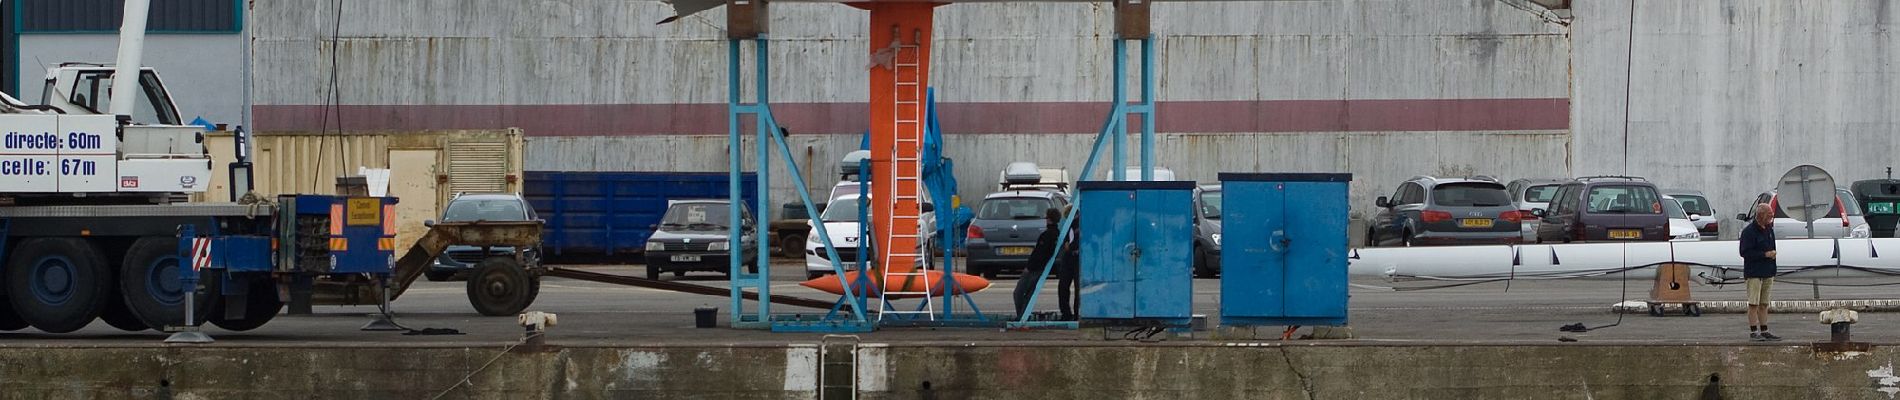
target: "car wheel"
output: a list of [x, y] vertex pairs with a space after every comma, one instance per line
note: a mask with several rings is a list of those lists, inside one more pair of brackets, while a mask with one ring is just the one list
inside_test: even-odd
[[1400, 245], [1403, 247], [1414, 247], [1412, 234], [1408, 229], [1401, 237], [1401, 241]]
[[432, 270], [425, 272], [425, 277], [428, 281], [437, 282], [450, 281], [456, 273], [452, 271], [436, 271]]
[[649, 264], [650, 265], [645, 266], [645, 274], [647, 279], [652, 280], [659, 280], [660, 278], [661, 268], [657, 266]]
[[792, 258], [800, 257], [804, 250], [803, 246], [806, 241], [804, 234], [791, 234], [781, 236], [781, 257]]
[[1365, 247], [1378, 247], [1378, 243], [1376, 237], [1376, 231], [1371, 229], [1367, 229], [1365, 236]]

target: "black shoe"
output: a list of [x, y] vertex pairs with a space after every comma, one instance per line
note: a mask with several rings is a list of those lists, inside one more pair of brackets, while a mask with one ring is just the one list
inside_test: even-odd
[[1750, 336], [1750, 341], [1757, 341], [1755, 342], [1766, 341], [1761, 335], [1761, 333], [1757, 332], [1751, 332], [1749, 336]]
[[1762, 331], [1759, 335], [1763, 341], [1771, 341], [1769, 342], [1777, 341], [1781, 341], [1781, 338], [1766, 331]]
[[1560, 331], [1565, 332], [1587, 332], [1588, 328], [1581, 323], [1571, 324], [1560, 327]]

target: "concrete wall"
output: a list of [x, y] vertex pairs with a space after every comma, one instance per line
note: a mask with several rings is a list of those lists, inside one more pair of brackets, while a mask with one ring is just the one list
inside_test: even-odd
[[[1805, 399], [1886, 399], [1897, 390], [1892, 363], [1900, 354], [1886, 346], [1862, 353], [1821, 353], [1802, 345], [1465, 345], [1405, 346], [1327, 343], [1294, 345], [1204, 342], [1137, 345], [1104, 342], [1052, 344], [868, 344], [851, 351], [858, 399], [1100, 399], [1231, 399], [1388, 398], [1427, 399], [1517, 398], [1562, 399], [1688, 399], [1692, 398]], [[309, 399], [405, 398], [544, 399], [640, 398], [645, 399], [817, 399], [822, 354], [816, 345], [688, 347], [571, 347], [504, 353], [497, 347], [404, 346], [244, 347], [0, 347], [0, 399], [132, 398], [281, 398], [286, 393]]]
[[[147, 36], [143, 64], [156, 69], [166, 84], [184, 122], [200, 117], [213, 122], [240, 126], [245, 108], [243, 72], [244, 55], [241, 50], [243, 36], [234, 34], [153, 34]], [[45, 68], [65, 62], [85, 62], [109, 64], [115, 62], [118, 40], [116, 34], [22, 34], [20, 38], [21, 100], [38, 104], [43, 93]]]
[[[1574, 170], [1580, 174], [1622, 173], [1626, 159], [1629, 174], [1646, 176], [1661, 185], [1697, 188], [1708, 193], [1720, 213], [1731, 218], [1786, 171], [1799, 164], [1814, 164], [1829, 170], [1839, 183], [1885, 177], [1884, 168], [1894, 166], [1900, 128], [1900, 67], [1892, 62], [1900, 47], [1893, 29], [1900, 16], [1891, 0], [1765, 0], [1641, 2], [1634, 15], [1637, 28], [1630, 47], [1630, 0], [1576, 1], [1575, 36]], [[1631, 86], [1627, 153], [1624, 144], [1624, 86]], [[1740, 224], [1724, 223], [1731, 232]], [[1625, 68], [1633, 55], [1634, 69]]]
[[[1155, 6], [1160, 110], [1158, 159], [1186, 179], [1212, 180], [1221, 171], [1342, 171], [1356, 173], [1353, 203], [1362, 211], [1405, 177], [1426, 173], [1508, 176], [1568, 176], [1568, 38], [1565, 28], [1507, 4], [1489, 0], [1343, 0], [1322, 2], [1163, 3]], [[334, 9], [323, 1], [260, 2], [255, 10], [258, 126], [267, 130], [316, 130], [329, 71], [329, 53], [340, 50], [346, 127], [401, 130], [518, 127], [529, 133], [529, 170], [725, 170], [725, 46], [722, 11], [714, 10], [668, 25], [649, 25], [673, 13], [663, 3], [590, 0], [539, 2], [462, 1], [348, 2], [337, 46], [328, 41]], [[932, 72], [965, 198], [981, 197], [1005, 163], [1026, 159], [1079, 172], [1109, 107], [1110, 11], [1098, 3], [956, 4], [939, 9]], [[792, 130], [813, 187], [828, 186], [832, 163], [855, 145], [865, 128], [865, 12], [834, 4], [774, 4], [771, 89], [781, 123]], [[789, 180], [774, 185], [774, 199], [792, 199]]]

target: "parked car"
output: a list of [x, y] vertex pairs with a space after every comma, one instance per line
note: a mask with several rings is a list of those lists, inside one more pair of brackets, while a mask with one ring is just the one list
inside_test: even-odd
[[[832, 199], [817, 221], [812, 221], [806, 237], [805, 248], [807, 278], [816, 278], [833, 272], [833, 266], [825, 249], [827, 245], [836, 248], [841, 262], [848, 264], [846, 270], [851, 269], [864, 242], [861, 238], [859, 207], [860, 199], [869, 199], [851, 191]], [[920, 232], [931, 232], [935, 229], [934, 206], [930, 203], [922, 203], [923, 214], [919, 221]], [[928, 241], [920, 244], [934, 254], [937, 250], [935, 244]], [[821, 222], [830, 237], [821, 236], [815, 226]], [[926, 262], [921, 258], [918, 263]]]
[[1702, 236], [1691, 221], [1678, 199], [1668, 195], [1663, 195], [1663, 202], [1664, 212], [1669, 221], [1668, 233], [1673, 241], [1697, 241], [1702, 240]]
[[[670, 272], [677, 277], [691, 271], [730, 273], [729, 235], [730, 213], [729, 201], [721, 199], [673, 200], [645, 246], [646, 275], [647, 279], [658, 279], [661, 273]], [[756, 223], [745, 207], [740, 207], [741, 219], [742, 264], [746, 266], [749, 272], [756, 273], [759, 267], [756, 259], [759, 249], [755, 237]]]
[[[538, 218], [533, 209], [524, 198], [516, 194], [494, 193], [460, 194], [451, 199], [440, 220], [446, 222], [498, 221], [532, 221]], [[486, 248], [474, 246], [453, 245], [447, 247], [424, 274], [426, 279], [433, 281], [445, 281], [464, 278], [477, 264], [488, 258], [498, 256], [514, 256], [516, 248], [503, 246]], [[539, 261], [539, 249], [526, 249], [523, 256], [533, 264]]]
[[1665, 189], [1660, 192], [1665, 196], [1675, 198], [1680, 204], [1683, 210], [1701, 235], [1701, 240], [1716, 240], [1719, 235], [1719, 216], [1712, 204], [1701, 191], [1690, 189]]
[[1380, 196], [1374, 203], [1381, 209], [1372, 220], [1367, 235], [1368, 246], [1397, 245], [1403, 246], [1463, 244], [1513, 244], [1522, 242], [1519, 224], [1525, 217], [1523, 212], [1515, 208], [1505, 186], [1493, 180], [1482, 178], [1442, 178], [1419, 176], [1402, 183], [1391, 198]]
[[1221, 248], [1222, 185], [1204, 185], [1197, 188], [1194, 195], [1195, 213], [1195, 222], [1194, 227], [1195, 237], [1192, 267], [1194, 276], [1204, 278], [1217, 277], [1221, 272]]
[[[1507, 186], [1516, 208], [1528, 216], [1531, 210], [1542, 208], [1549, 209], [1549, 202], [1558, 188], [1569, 180], [1565, 179], [1545, 178], [1525, 178], [1511, 181]], [[1520, 225], [1520, 231], [1524, 241], [1529, 242], [1535, 241], [1538, 220], [1534, 218], [1524, 218]]]
[[[777, 214], [779, 218], [771, 222], [769, 231], [772, 236], [769, 241], [774, 244], [776, 252], [782, 257], [797, 257], [803, 253], [803, 245], [806, 241], [806, 236], [810, 229], [810, 216], [802, 201], [785, 203]], [[827, 203], [820, 202], [815, 205], [821, 214]]]
[[[1867, 238], [1871, 236], [1870, 228], [1866, 221], [1865, 216], [1853, 193], [1846, 189], [1836, 189], [1835, 206], [1823, 217], [1815, 220], [1813, 224], [1813, 234], [1808, 233], [1809, 224], [1791, 218], [1779, 206], [1780, 199], [1777, 192], [1772, 190], [1759, 194], [1749, 208], [1752, 211], [1755, 204], [1769, 204], [1775, 211], [1774, 232], [1777, 239], [1828, 238]], [[1738, 215], [1738, 219], [1752, 220], [1752, 216], [1743, 213]]]
[[1045, 211], [1053, 208], [1059, 210], [1069, 204], [1069, 199], [1057, 192], [1038, 190], [1022, 190], [993, 193], [988, 195], [982, 200], [966, 233], [966, 273], [993, 278], [1002, 273], [1020, 273], [1034, 248], [1037, 240], [1046, 230]]
[[1604, 176], [1580, 178], [1576, 181], [1561, 186], [1552, 201], [1550, 208], [1533, 210], [1533, 215], [1541, 219], [1538, 230], [1538, 243], [1559, 243], [1605, 241], [1669, 241], [1668, 219], [1664, 211], [1662, 197], [1654, 185], [1641, 178]]

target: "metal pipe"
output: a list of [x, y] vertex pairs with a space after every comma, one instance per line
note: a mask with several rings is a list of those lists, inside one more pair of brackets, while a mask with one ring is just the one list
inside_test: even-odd
[[136, 95], [143, 92], [139, 90], [140, 68], [150, 0], [126, 0], [124, 3], [123, 18], [110, 100], [109, 112], [114, 115], [130, 116], [135, 108]]

